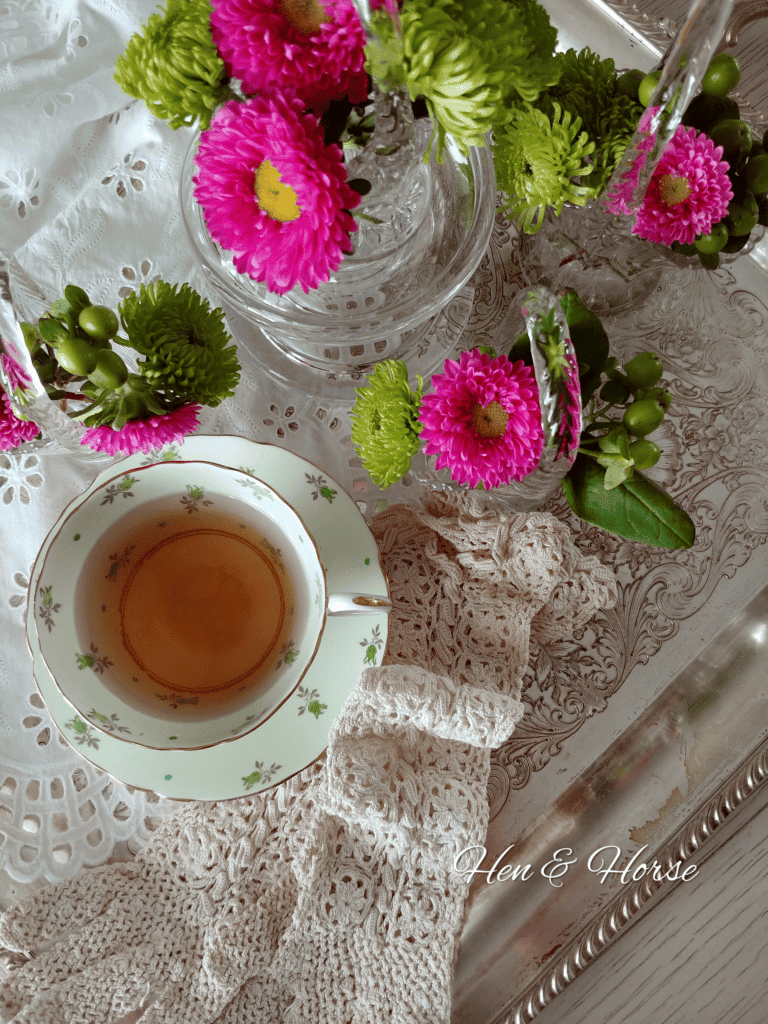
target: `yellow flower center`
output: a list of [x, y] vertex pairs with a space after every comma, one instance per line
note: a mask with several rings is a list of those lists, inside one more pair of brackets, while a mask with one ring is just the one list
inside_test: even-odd
[[296, 220], [301, 214], [301, 208], [298, 204], [296, 194], [290, 186], [280, 181], [280, 173], [268, 159], [262, 162], [255, 173], [254, 189], [260, 208], [276, 220], [283, 222]]
[[311, 35], [317, 33], [323, 23], [327, 23], [332, 20], [326, 13], [323, 5], [317, 0], [282, 0], [281, 7], [282, 12], [297, 31]]
[[503, 436], [506, 431], [509, 415], [503, 407], [497, 402], [493, 401], [485, 408], [476, 403], [472, 411], [472, 425], [477, 434], [483, 438], [494, 438]]
[[665, 204], [669, 206], [673, 206], [683, 202], [688, 198], [691, 192], [690, 186], [688, 180], [684, 177], [677, 177], [670, 175], [663, 175], [659, 181], [659, 193], [660, 197]]

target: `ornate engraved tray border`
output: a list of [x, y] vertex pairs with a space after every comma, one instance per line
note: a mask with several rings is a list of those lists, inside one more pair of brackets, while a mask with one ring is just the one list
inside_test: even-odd
[[[620, 606], [599, 618], [570, 642], [534, 651], [526, 688], [527, 715], [507, 744], [494, 754], [490, 791], [492, 821], [480, 870], [496, 875], [475, 874], [453, 983], [453, 1024], [527, 1024], [637, 916], [651, 909], [705, 854], [703, 848], [716, 830], [768, 778], [768, 545], [768, 243], [765, 239], [753, 255], [712, 276], [693, 270], [671, 270], [642, 308], [605, 322], [614, 345], [628, 355], [645, 347], [660, 351], [675, 400], [656, 476], [688, 510], [697, 524], [697, 543], [688, 553], [652, 552], [574, 522], [579, 546], [618, 567]], [[545, 0], [564, 47], [587, 45], [624, 67], [651, 68], [666, 49], [689, 0], [645, 0], [640, 5], [617, 0]], [[761, 133], [768, 118], [768, 38], [767, 3], [737, 3], [730, 38], [744, 68], [739, 101]], [[543, 877], [560, 849], [568, 870]]]

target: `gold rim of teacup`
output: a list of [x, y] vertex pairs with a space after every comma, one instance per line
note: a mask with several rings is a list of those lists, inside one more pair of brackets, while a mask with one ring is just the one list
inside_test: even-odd
[[61, 522], [59, 528], [53, 536], [49, 533], [41, 548], [50, 540], [37, 581], [42, 577], [52, 546], [64, 530], [67, 522], [97, 493], [127, 474], [139, 473], [160, 466], [169, 466], [201, 464], [214, 467], [258, 483], [264, 486], [295, 514], [312, 544], [322, 576], [325, 593], [325, 606], [316, 642], [307, 663], [292, 687], [263, 717], [250, 728], [233, 736], [221, 738], [209, 743], [167, 746], [140, 742], [136, 739], [118, 734], [102, 727], [74, 704], [64, 691], [43, 651], [34, 605], [29, 603], [27, 614], [31, 614], [39, 651], [57, 690], [77, 715], [86, 718], [89, 725], [101, 734], [141, 748], [174, 752], [203, 750], [242, 739], [263, 726], [296, 691], [317, 656], [328, 616], [328, 599], [329, 595], [327, 575], [316, 541], [300, 513], [276, 489], [261, 478], [241, 470], [208, 460], [194, 459], [178, 459], [171, 462], [160, 462], [125, 470], [105, 480], [94, 490], [87, 491]]

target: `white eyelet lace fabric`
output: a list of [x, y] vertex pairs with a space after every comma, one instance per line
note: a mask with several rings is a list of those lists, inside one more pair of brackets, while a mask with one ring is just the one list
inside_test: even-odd
[[[39, 316], [41, 297], [52, 301], [70, 281], [84, 287], [93, 301], [114, 306], [129, 293], [160, 278], [172, 282], [186, 281], [217, 305], [189, 248], [180, 213], [177, 188], [192, 129], [173, 131], [119, 89], [113, 78], [114, 63], [130, 37], [157, 8], [156, 0], [0, 0], [0, 288], [6, 288], [2, 266], [8, 264], [15, 303]], [[67, 878], [85, 866], [101, 865], [126, 843], [132, 851], [149, 838], [153, 824], [175, 805], [112, 781], [64, 743], [36, 693], [23, 626], [30, 569], [42, 541], [66, 504], [88, 485], [97, 471], [46, 451], [0, 454], [0, 893], [16, 900], [29, 885]], [[233, 397], [202, 414], [200, 432], [236, 434], [290, 448], [320, 467], [358, 500], [363, 512], [371, 514], [379, 498], [351, 446], [348, 411], [354, 401], [354, 383], [337, 400], [280, 384], [263, 373], [241, 345], [242, 381]], [[517, 287], [503, 269], [509, 261], [495, 241], [498, 268], [486, 262], [477, 273], [483, 291], [475, 326], [484, 340]], [[467, 311], [458, 300], [447, 311], [447, 332], [461, 333]], [[386, 497], [391, 501], [409, 497], [407, 488], [393, 487]], [[229, 330], [241, 341], [235, 324]]]
[[[579, 556], [563, 526], [546, 513], [524, 516], [488, 511], [480, 499], [463, 495], [428, 497], [425, 512], [399, 505], [381, 514], [373, 525], [397, 610], [385, 666], [368, 669], [332, 727], [326, 758], [265, 795], [219, 804], [190, 805], [164, 821], [133, 862], [90, 870], [25, 900], [0, 918], [0, 941], [17, 965], [0, 992], [0, 1019], [18, 1024], [103, 1024], [144, 1005], [144, 1023], [205, 1024], [440, 1024], [450, 1017], [450, 983], [469, 883], [455, 871], [455, 859], [464, 848], [482, 844], [488, 824], [487, 784], [491, 749], [503, 742], [521, 716], [520, 690], [531, 630], [537, 622], [559, 637], [617, 599], [614, 578], [593, 557]], [[429, 642], [416, 645], [427, 612], [437, 626]]]

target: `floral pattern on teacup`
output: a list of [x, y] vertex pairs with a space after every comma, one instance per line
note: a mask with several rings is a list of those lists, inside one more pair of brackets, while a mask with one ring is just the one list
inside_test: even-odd
[[338, 492], [330, 487], [325, 477], [321, 475], [315, 476], [305, 472], [306, 482], [314, 488], [312, 495], [314, 501], [321, 497], [332, 504]]
[[180, 461], [180, 454], [178, 449], [174, 444], [167, 448], [153, 449], [150, 453], [141, 463], [142, 467], [160, 462]]
[[372, 628], [371, 640], [364, 639], [358, 643], [367, 649], [365, 650], [364, 665], [376, 665], [377, 651], [383, 646], [383, 639], [380, 634], [380, 627], [377, 625]]
[[263, 763], [259, 761], [254, 762], [255, 769], [247, 776], [242, 777], [245, 790], [250, 790], [254, 785], [261, 784], [268, 784], [271, 780], [274, 774], [282, 768], [282, 765], [274, 764], [268, 769], [265, 769]]
[[181, 497], [180, 502], [186, 506], [187, 513], [193, 513], [199, 511], [203, 507], [207, 507], [214, 504], [212, 500], [205, 498], [203, 488], [198, 486], [187, 484], [186, 487], [188, 494]]
[[256, 540], [257, 545], [267, 552], [275, 566], [282, 572], [286, 573], [286, 568], [283, 560], [282, 549], [275, 547], [264, 535], [259, 535]]
[[78, 669], [91, 668], [98, 675], [102, 674], [107, 668], [113, 667], [113, 662], [105, 655], [99, 655], [97, 646], [92, 642], [90, 645], [90, 652], [85, 654], [75, 652], [75, 655]]
[[231, 730], [230, 735], [234, 736], [246, 730], [250, 726], [254, 725], [267, 714], [270, 708], [266, 708], [258, 714], [251, 714], [247, 716], [241, 725]]
[[[262, 485], [256, 480], [247, 480], [237, 479], [239, 485], [251, 491], [254, 496], [260, 499], [274, 500], [274, 494], [270, 489]], [[255, 471], [250, 468], [239, 466], [239, 471], [251, 477], [255, 477]]]
[[279, 653], [279, 658], [274, 668], [277, 669], [284, 664], [291, 666], [299, 655], [300, 651], [295, 648], [295, 643], [293, 638], [285, 643], [284, 643]]
[[320, 695], [318, 689], [311, 689], [303, 687], [299, 687], [297, 691], [297, 695], [302, 702], [298, 710], [298, 715], [303, 715], [306, 711], [318, 718], [327, 709], [327, 705], [320, 702], [319, 697]]
[[121, 494], [125, 498], [133, 497], [135, 496], [131, 488], [138, 482], [137, 479], [127, 474], [117, 483], [111, 484], [104, 489], [104, 496], [100, 505], [112, 504]]
[[178, 693], [166, 694], [156, 693], [153, 695], [161, 701], [168, 702], [168, 706], [174, 710], [183, 705], [197, 705], [200, 699], [196, 696], [186, 696]]
[[53, 615], [59, 612], [61, 607], [61, 603], [55, 603], [51, 593], [53, 585], [45, 586], [40, 586], [39, 591], [40, 605], [38, 609], [38, 615], [42, 622], [47, 627], [49, 633], [56, 624], [53, 619]]
[[120, 720], [118, 715], [113, 713], [108, 716], [92, 708], [90, 712], [86, 714], [86, 718], [99, 724], [104, 731], [131, 734], [131, 730], [126, 726], [119, 724]]
[[113, 580], [117, 578], [117, 574], [121, 568], [124, 568], [130, 564], [130, 556], [134, 549], [133, 545], [126, 547], [122, 555], [116, 553], [110, 554], [109, 558], [111, 563], [109, 570], [104, 578]]
[[100, 735], [96, 732], [77, 715], [70, 721], [65, 723], [65, 728], [73, 730], [74, 735], [71, 740], [78, 745], [91, 747], [95, 749], [99, 749]]

